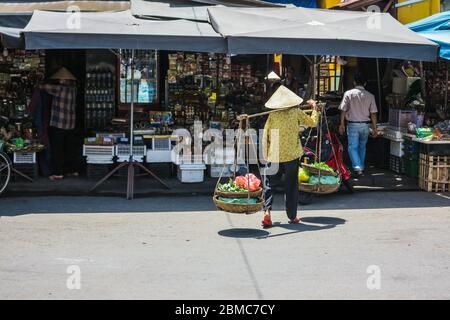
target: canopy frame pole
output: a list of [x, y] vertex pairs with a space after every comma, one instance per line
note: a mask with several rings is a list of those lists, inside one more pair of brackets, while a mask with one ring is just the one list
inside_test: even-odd
[[133, 48], [131, 51], [131, 57], [129, 62], [131, 70], [131, 87], [130, 92], [131, 96], [130, 107], [130, 144], [129, 163], [133, 162], [133, 158], [134, 128], [134, 83], [135, 61], [135, 51]]
[[313, 67], [312, 74], [313, 72], [312, 79], [312, 99], [315, 100], [316, 100], [316, 89], [317, 83], [316, 85], [317, 78], [316, 80], [317, 66], [317, 57], [318, 56], [314, 55], [313, 63]]
[[450, 63], [446, 62], [446, 76], [445, 89], [444, 106], [444, 110], [447, 110], [448, 108], [448, 88], [449, 76], [449, 72], [448, 68], [449, 64]]
[[423, 63], [421, 60], [419, 64], [420, 71], [421, 85], [421, 89], [422, 97], [425, 101], [427, 95], [426, 94], [425, 86], [426, 86], [425, 80], [426, 82], [425, 76]]
[[378, 97], [378, 105], [379, 103], [378, 109], [379, 111], [378, 116], [379, 120], [382, 119], [382, 109], [381, 88], [380, 71], [379, 64], [379, 60], [380, 59], [376, 58], [377, 76]]

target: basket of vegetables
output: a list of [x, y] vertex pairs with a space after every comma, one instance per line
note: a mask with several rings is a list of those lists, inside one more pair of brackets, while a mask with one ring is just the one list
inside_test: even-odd
[[256, 198], [261, 196], [262, 192], [262, 188], [259, 187], [255, 190], [248, 190], [248, 189], [237, 184], [231, 179], [230, 179], [228, 183], [222, 184], [218, 184], [217, 188], [215, 191], [215, 195], [216, 195], [227, 198]]
[[312, 174], [326, 176], [338, 176], [338, 173], [337, 173], [330, 167], [324, 162], [314, 162], [313, 164], [301, 163], [302, 168], [306, 169], [307, 170]]
[[228, 213], [247, 214], [255, 213], [263, 209], [264, 201], [261, 197], [257, 198], [227, 198], [216, 195], [212, 198], [217, 208], [223, 211], [230, 212]]
[[224, 184], [218, 183], [214, 193], [213, 201], [218, 209], [231, 213], [248, 214], [257, 212], [262, 209], [264, 202], [262, 195], [261, 181], [253, 174], [247, 174], [244, 176], [237, 176], [234, 180], [230, 179], [228, 183]]
[[304, 168], [300, 168], [298, 176], [299, 180], [299, 190], [310, 193], [321, 194], [328, 194], [336, 192], [339, 188], [341, 183], [341, 177], [338, 173], [337, 176], [328, 175], [316, 174]]

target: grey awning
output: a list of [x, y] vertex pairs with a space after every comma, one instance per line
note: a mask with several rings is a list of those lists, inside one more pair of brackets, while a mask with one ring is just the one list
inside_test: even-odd
[[0, 26], [0, 33], [1, 45], [7, 48], [23, 48], [24, 46], [23, 40], [21, 37], [20, 32], [23, 30], [19, 28], [14, 28], [4, 27]]
[[164, 0], [158, 1], [131, 0], [131, 11], [134, 16], [143, 16], [170, 19], [184, 19], [207, 22], [209, 21], [207, 9], [209, 6], [204, 4], [198, 3], [188, 0], [162, 1]]
[[64, 11], [70, 6], [76, 5], [81, 11], [102, 11], [125, 10], [130, 9], [130, 4], [129, 0], [52, 0], [40, 1], [36, 0], [8, 0], [0, 2], [0, 13], [31, 13], [35, 10], [41, 10]]
[[285, 5], [281, 4], [277, 4], [256, 0], [226, 0], [222, 1], [218, 0], [131, 0], [131, 11], [134, 16], [143, 16], [168, 19], [184, 19], [207, 22], [209, 21], [208, 8], [219, 6], [234, 7], [284, 7]]
[[203, 52], [226, 52], [226, 41], [207, 23], [201, 23], [184, 20], [168, 20], [170, 21], [140, 19], [134, 18], [128, 10], [119, 12], [79, 13], [79, 26], [77, 22], [77, 16], [70, 13], [58, 12], [35, 11], [29, 23], [23, 31], [26, 49], [66, 49], [89, 48], [98, 49], [102, 48], [147, 49], [173, 50]]
[[229, 52], [239, 54], [254, 54], [275, 53], [317, 55], [335, 55], [380, 58], [393, 58], [415, 60], [434, 61], [437, 57], [438, 46], [434, 43], [417, 35], [388, 14], [360, 12], [325, 10], [302, 8], [216, 8], [208, 8], [210, 20], [215, 30], [226, 37]]
[[20, 33], [27, 24], [31, 18], [31, 14], [18, 14], [0, 13], [0, 39], [1, 45], [7, 48], [24, 48], [24, 43]]

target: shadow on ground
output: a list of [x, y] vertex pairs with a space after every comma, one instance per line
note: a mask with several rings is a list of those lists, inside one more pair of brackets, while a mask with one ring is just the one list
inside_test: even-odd
[[[263, 230], [262, 229], [240, 228], [233, 228], [219, 231], [218, 234], [223, 237], [240, 238], [248, 238], [263, 239], [282, 236], [304, 232], [319, 231], [334, 228], [338, 225], [345, 224], [346, 220], [334, 217], [325, 217], [321, 216], [319, 217], [304, 217], [301, 224], [282, 224], [278, 222], [274, 222], [274, 226], [271, 228]], [[278, 228], [288, 230], [285, 232], [273, 234], [269, 231], [280, 229]]]

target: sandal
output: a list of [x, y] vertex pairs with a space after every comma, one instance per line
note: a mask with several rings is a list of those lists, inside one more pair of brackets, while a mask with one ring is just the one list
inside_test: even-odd
[[301, 223], [301, 218], [296, 217], [296, 218], [289, 221], [288, 223], [291, 224], [297, 224]]
[[273, 226], [270, 215], [265, 215], [263, 220], [262, 223], [262, 227], [265, 228], [269, 228]]
[[58, 180], [64, 179], [62, 178], [65, 176], [59, 175], [52, 175], [48, 177], [50, 178], [49, 179], [53, 181]]

